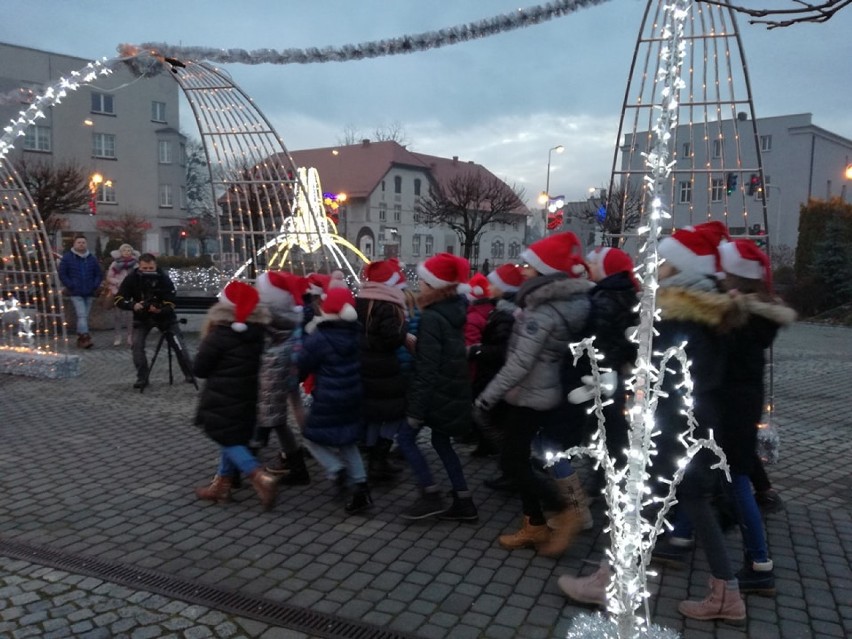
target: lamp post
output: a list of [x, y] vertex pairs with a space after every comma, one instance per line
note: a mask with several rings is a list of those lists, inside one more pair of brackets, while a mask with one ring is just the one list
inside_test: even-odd
[[[775, 230], [773, 231], [774, 235], [770, 239], [770, 246], [777, 246], [781, 244], [780, 239], [780, 228], [781, 206], [782, 191], [780, 186], [771, 184], [764, 184], [762, 188], [769, 189], [778, 189], [778, 203], [776, 209]], [[768, 235], [770, 229], [766, 229]]]
[[540, 195], [539, 199], [543, 207], [543, 235], [547, 235], [547, 208], [550, 197], [550, 191], [549, 186], [552, 154], [555, 150], [557, 154], [564, 152], [565, 147], [560, 144], [549, 149], [548, 154], [546, 181], [546, 187], [544, 192]]
[[841, 199], [844, 203], [846, 201], [847, 182], [852, 181], [852, 163], [848, 163], [848, 156], [847, 159], [847, 164], [844, 175], [846, 181], [843, 185], [841, 191]]

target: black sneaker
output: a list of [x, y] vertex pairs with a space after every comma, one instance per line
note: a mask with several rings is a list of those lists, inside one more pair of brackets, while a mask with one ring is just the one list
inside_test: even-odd
[[133, 388], [136, 389], [141, 389], [145, 387], [147, 382], [143, 379], [137, 379], [137, 381], [133, 384]]
[[429, 493], [423, 492], [419, 498], [406, 510], [400, 514], [400, 517], [407, 520], [418, 520], [441, 514], [447, 510], [444, 505], [442, 496], [437, 492], [431, 492]]
[[764, 514], [770, 514], [780, 512], [784, 510], [784, 503], [777, 491], [773, 489], [759, 492], [755, 492], [755, 499], [759, 508], [763, 511]]
[[478, 521], [478, 512], [471, 498], [469, 497], [459, 497], [453, 494], [453, 502], [449, 509], [439, 515], [439, 520], [452, 521], [458, 521], [473, 522]]
[[685, 566], [689, 549], [683, 546], [675, 545], [671, 543], [668, 539], [664, 539], [658, 542], [652, 551], [651, 561], [659, 564], [663, 564], [675, 569], [683, 569]]
[[290, 471], [288, 462], [284, 455], [279, 452], [276, 456], [265, 465], [264, 470], [268, 473], [275, 476], [280, 476], [287, 475]]
[[754, 570], [754, 564], [747, 563], [736, 575], [739, 585], [740, 592], [744, 594], [755, 594], [770, 597], [775, 596], [776, 592], [774, 577], [774, 571], [771, 567], [767, 570]]
[[372, 501], [369, 490], [365, 482], [364, 484], [359, 484], [354, 487], [354, 492], [345, 506], [345, 512], [349, 514], [354, 514], [367, 509], [372, 505]]

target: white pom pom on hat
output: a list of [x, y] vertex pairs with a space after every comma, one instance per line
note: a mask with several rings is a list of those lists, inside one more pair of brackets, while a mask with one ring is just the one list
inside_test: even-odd
[[253, 287], [245, 282], [237, 281], [233, 281], [227, 284], [220, 295], [220, 300], [228, 304], [234, 308], [234, 320], [231, 324], [231, 328], [237, 332], [245, 332], [248, 328], [246, 321], [256, 307], [260, 299], [258, 291]]
[[480, 273], [476, 273], [467, 283], [470, 290], [465, 292], [466, 295], [470, 301], [486, 298], [487, 296], [489, 285], [489, 281], [486, 276]]

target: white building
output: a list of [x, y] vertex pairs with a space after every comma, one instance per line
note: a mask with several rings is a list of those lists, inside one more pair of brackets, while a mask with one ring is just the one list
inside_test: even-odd
[[[165, 72], [151, 78], [138, 78], [128, 67], [117, 66], [111, 75], [99, 76], [93, 83], [69, 92], [59, 105], [54, 106], [18, 140], [10, 156], [11, 162], [23, 158], [29, 163], [75, 163], [89, 175], [98, 173], [113, 185], [99, 188], [96, 195], [96, 215], [91, 215], [88, 207], [78, 211], [64, 211], [67, 227], [56, 236], [56, 247], [70, 243], [70, 237], [79, 232], [87, 235], [91, 248], [100, 234], [95, 226], [98, 219], [129, 213], [144, 218], [151, 224], [141, 250], [162, 254], [173, 254], [180, 240], [179, 232], [186, 222], [185, 197], [185, 137], [178, 132], [179, 114], [178, 84]], [[38, 96], [49, 86], [85, 67], [89, 60], [18, 46], [0, 43], [0, 102], [0, 118], [7, 122], [27, 107], [29, 91]]]

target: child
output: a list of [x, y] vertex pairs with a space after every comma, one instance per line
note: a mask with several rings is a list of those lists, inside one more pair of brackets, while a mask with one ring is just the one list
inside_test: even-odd
[[366, 474], [357, 444], [362, 434], [362, 418], [361, 414], [362, 392], [358, 327], [354, 296], [347, 288], [331, 288], [323, 295], [318, 314], [306, 328], [307, 332], [299, 358], [299, 374], [302, 381], [312, 374], [314, 379], [312, 404], [303, 432], [308, 449], [341, 490], [349, 483], [353, 491], [345, 506], [345, 511], [350, 514], [366, 510], [372, 503], [366, 480]]
[[[476, 351], [481, 342], [482, 336], [488, 317], [495, 307], [495, 303], [489, 294], [489, 282], [485, 275], [477, 272], [467, 283], [471, 290], [465, 293], [468, 303], [466, 313], [466, 319], [464, 327], [464, 335], [468, 356], [468, 364], [471, 383], [477, 378], [477, 363], [475, 358], [470, 355]], [[480, 429], [475, 422], [467, 443], [476, 443], [476, 447], [470, 455], [477, 457], [482, 457], [494, 454], [496, 450], [485, 442]]]
[[[106, 280], [110, 302], [117, 295], [121, 282], [126, 278], [128, 274], [138, 266], [138, 259], [141, 253], [128, 244], [122, 244], [117, 250], [110, 252], [114, 260], [107, 271]], [[112, 306], [114, 325], [114, 346], [120, 346], [122, 342], [122, 329], [127, 329], [127, 343], [130, 344], [132, 339], [132, 323], [129, 315], [117, 307]]]
[[232, 475], [238, 471], [246, 474], [266, 510], [272, 509], [276, 494], [276, 479], [265, 472], [247, 447], [255, 426], [259, 367], [264, 344], [265, 327], [269, 322], [269, 312], [263, 307], [258, 306], [259, 296], [256, 290], [246, 283], [234, 281], [226, 286], [220, 297], [220, 301], [209, 309], [202, 333], [202, 339], [193, 366], [194, 376], [207, 380], [200, 396], [195, 422], [203, 428], [206, 435], [221, 446], [220, 464], [216, 474], [209, 486], [196, 488], [195, 493], [198, 498], [218, 502], [229, 501], [232, 484]]
[[[421, 492], [420, 498], [400, 516], [404, 519], [415, 521], [439, 514], [442, 519], [460, 521], [477, 521], [478, 513], [473, 503], [459, 459], [453, 447], [451, 438], [465, 434], [470, 429], [470, 386], [463, 333], [465, 317], [465, 304], [458, 292], [458, 286], [466, 280], [469, 272], [468, 260], [446, 253], [440, 253], [419, 264], [417, 270], [420, 280], [419, 305], [422, 311], [417, 338], [414, 370], [408, 393], [407, 421], [398, 434], [399, 449], [412, 468]], [[453, 488], [453, 505], [447, 510], [427, 463], [416, 442], [419, 431], [424, 425], [430, 428], [432, 445], [443, 463]]]
[[296, 306], [296, 301], [302, 299], [307, 289], [307, 280], [287, 272], [271, 271], [259, 275], [256, 285], [262, 302], [271, 311], [271, 320], [267, 328], [269, 343], [263, 355], [259, 379], [258, 423], [252, 443], [256, 449], [266, 445], [271, 430], [275, 431], [281, 448], [273, 460], [265, 466], [265, 471], [278, 478], [279, 484], [292, 485], [306, 485], [311, 481], [305, 464], [303, 450], [288, 422], [288, 402], [291, 406], [297, 422], [304, 418], [299, 391], [298, 368], [295, 360], [301, 345], [301, 306]]

